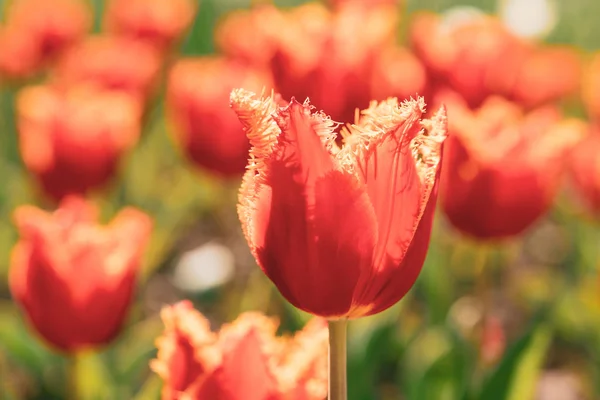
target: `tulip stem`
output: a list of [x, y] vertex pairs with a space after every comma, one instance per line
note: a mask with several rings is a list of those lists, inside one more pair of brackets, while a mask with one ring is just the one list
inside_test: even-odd
[[346, 348], [347, 336], [347, 319], [340, 320], [328, 320], [329, 340], [329, 400], [347, 400], [347, 352]]

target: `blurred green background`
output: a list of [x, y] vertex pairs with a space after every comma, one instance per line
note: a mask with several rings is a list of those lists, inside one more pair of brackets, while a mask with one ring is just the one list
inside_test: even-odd
[[[553, 210], [524, 236], [502, 247], [473, 244], [457, 236], [438, 213], [428, 259], [416, 286], [402, 302], [382, 314], [352, 322], [349, 335], [349, 395], [352, 400], [389, 399], [426, 400], [481, 399], [542, 400], [600, 399], [600, 280], [597, 276], [600, 258], [600, 231], [597, 223], [586, 218], [566, 196], [561, 196]], [[154, 341], [163, 329], [158, 313], [161, 306], [187, 297], [218, 326], [246, 310], [259, 310], [282, 319], [281, 331], [293, 331], [302, 326], [309, 317], [289, 306], [257, 268], [242, 237], [235, 209], [238, 181], [222, 182], [186, 164], [167, 134], [162, 95], [157, 97], [145, 122], [143, 139], [123, 163], [121, 174], [114, 186], [97, 198], [107, 218], [124, 205], [137, 205], [155, 218], [156, 225], [135, 304], [123, 334], [115, 344], [100, 353], [84, 354], [77, 361], [77, 378], [81, 399], [159, 399], [161, 383], [147, 366], [156, 353]], [[10, 251], [18, 237], [11, 221], [11, 213], [18, 204], [45, 204], [37, 197], [18, 154], [13, 102], [18, 87], [4, 86], [0, 88], [0, 292], [0, 400], [35, 399], [65, 399], [66, 361], [45, 348], [25, 327], [18, 311], [11, 301], [6, 279]], [[593, 0], [555, 1], [557, 20], [546, 41], [571, 44], [592, 52], [600, 46], [600, 3]], [[216, 22], [232, 9], [250, 7], [249, 1], [202, 0], [194, 25], [180, 48], [181, 57], [209, 54], [214, 51], [213, 32]], [[441, 11], [457, 5], [472, 5], [492, 14], [499, 8], [496, 1], [411, 0], [406, 3], [399, 36], [403, 37], [413, 12], [423, 9]], [[97, 32], [105, 3], [94, 0]], [[506, 350], [491, 361], [482, 355], [499, 348], [505, 346]], [[192, 280], [188, 265], [203, 267]], [[298, 5], [302, 1], [275, 1], [280, 6]]]

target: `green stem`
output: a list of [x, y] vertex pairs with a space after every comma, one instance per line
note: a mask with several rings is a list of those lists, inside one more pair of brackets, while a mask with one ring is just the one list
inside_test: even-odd
[[328, 320], [329, 340], [329, 400], [347, 400], [347, 357], [346, 353], [347, 319], [340, 320]]

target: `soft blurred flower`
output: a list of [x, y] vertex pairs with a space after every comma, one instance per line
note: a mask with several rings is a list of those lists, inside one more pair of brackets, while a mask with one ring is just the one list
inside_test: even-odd
[[110, 0], [107, 5], [105, 20], [105, 27], [110, 32], [147, 41], [161, 50], [167, 50], [178, 42], [189, 28], [194, 20], [197, 4], [194, 0]]
[[15, 300], [22, 306], [31, 325], [49, 344], [63, 351], [69, 352], [107, 344], [119, 333], [130, 304], [143, 251], [153, 224], [147, 215], [133, 208], [123, 209], [106, 227], [98, 224], [96, 207], [77, 197], [68, 197], [63, 200], [55, 212], [49, 213], [32, 206], [19, 206], [15, 212], [14, 218], [20, 234], [20, 240], [14, 248], [11, 256], [10, 287]]
[[513, 32], [521, 37], [530, 38], [537, 38], [545, 36], [553, 29], [558, 21], [555, 2], [554, 0], [498, 0], [498, 13], [504, 24]]
[[218, 334], [211, 332], [209, 323], [193, 306], [188, 300], [163, 308], [161, 314], [165, 327], [164, 334], [157, 340], [158, 358], [151, 363], [151, 367], [164, 381], [162, 400], [289, 400], [324, 400], [327, 394], [327, 353], [328, 335], [325, 320], [314, 319], [292, 338], [276, 337], [277, 321], [258, 313], [243, 313], [232, 323], [222, 327]]
[[118, 36], [91, 36], [67, 52], [60, 60], [55, 71], [55, 77], [58, 85], [71, 85], [81, 83], [92, 83], [107, 89], [123, 90], [144, 100], [150, 95], [158, 77], [161, 66], [161, 59], [155, 48], [143, 42]]
[[335, 125], [324, 113], [314, 112], [308, 102], [301, 104], [293, 99], [288, 107], [280, 107], [270, 98], [257, 98], [253, 93], [239, 89], [231, 93], [232, 105], [243, 123], [252, 146], [248, 168], [240, 192], [239, 217], [250, 248], [259, 265], [288, 301], [299, 308], [316, 315], [333, 318], [366, 316], [383, 311], [401, 299], [411, 287], [419, 274], [427, 251], [436, 198], [441, 147], [446, 135], [446, 118], [443, 108], [430, 120], [422, 120], [425, 106], [422, 98], [399, 104], [396, 98], [373, 104], [362, 115], [359, 123], [345, 130], [343, 148], [337, 148]]
[[596, 52], [591, 57], [591, 58], [585, 67], [581, 86], [583, 101], [588, 113], [589, 117], [595, 121], [600, 120], [600, 52]]
[[187, 155], [195, 164], [212, 172], [224, 176], [241, 176], [245, 170], [250, 146], [239, 120], [229, 106], [229, 94], [234, 87], [246, 87], [259, 92], [264, 89], [271, 90], [272, 82], [269, 74], [224, 58], [214, 57], [180, 59], [170, 72], [167, 91], [168, 114], [173, 124], [175, 137]]
[[183, 254], [175, 267], [172, 279], [173, 284], [179, 289], [190, 292], [200, 292], [209, 290], [220, 286], [228, 282], [233, 278], [235, 270], [235, 258], [233, 252], [226, 246], [216, 243], [209, 242], [189, 251]]
[[370, 7], [383, 5], [390, 6], [398, 6], [405, 2], [402, 0], [328, 0], [328, 3], [334, 8], [338, 8], [346, 6], [348, 4], [353, 4], [362, 6], [366, 7]]
[[370, 83], [375, 61], [380, 53], [395, 43], [397, 20], [397, 14], [394, 7], [384, 6], [365, 8], [359, 5], [349, 4], [331, 13], [322, 4], [310, 3], [298, 7], [285, 14], [286, 22], [283, 29], [278, 32], [277, 47], [272, 63], [272, 70], [277, 89], [285, 99], [294, 96], [302, 99], [308, 97], [315, 106], [323, 110], [336, 121], [353, 121], [356, 109], [365, 109], [372, 98]]
[[527, 107], [534, 107], [573, 94], [578, 90], [580, 74], [580, 60], [576, 51], [569, 48], [537, 45], [518, 37], [509, 31], [497, 18], [473, 11], [455, 10], [442, 15], [423, 13], [414, 17], [410, 35], [413, 48], [432, 76], [432, 82], [441, 86], [448, 86], [462, 95], [471, 107], [479, 107], [490, 95], [501, 95], [518, 102]]
[[[248, 10], [236, 10], [232, 12], [219, 22], [215, 30], [215, 41], [217, 46], [223, 54], [242, 62], [261, 68], [268, 68], [277, 48], [277, 34], [286, 28], [286, 20], [284, 14], [279, 8], [271, 5], [262, 5]], [[315, 24], [320, 25], [320, 21], [316, 19]]]
[[7, 10], [5, 26], [0, 34], [0, 41], [3, 45], [0, 54], [0, 72], [8, 78], [23, 78], [34, 73], [67, 48], [84, 36], [91, 26], [92, 18], [89, 6], [81, 0], [13, 0]]
[[489, 315], [484, 318], [481, 328], [480, 343], [479, 348], [481, 360], [488, 365], [497, 363], [502, 357], [506, 348], [507, 340], [505, 330], [502, 321], [498, 316], [493, 315]]
[[572, 154], [570, 166], [571, 180], [581, 199], [593, 215], [600, 216], [600, 127], [593, 125], [589, 134], [575, 148]]
[[42, 85], [25, 88], [19, 94], [16, 103], [21, 155], [28, 170], [34, 175], [47, 195], [57, 199], [71, 193], [83, 193], [102, 186], [112, 177], [118, 165], [119, 157], [136, 143], [140, 133], [141, 104], [125, 92], [101, 90], [90, 86], [75, 86], [64, 90]]
[[567, 165], [569, 152], [582, 136], [584, 127], [582, 122], [573, 120], [561, 120], [561, 113], [554, 106], [545, 106], [526, 113], [516, 104], [498, 97], [490, 97], [477, 111], [471, 111], [460, 99], [447, 96], [443, 99], [448, 106], [450, 139], [446, 143], [443, 171], [440, 190], [442, 208], [453, 225], [464, 233], [482, 239], [498, 239], [520, 234], [548, 210], [559, 187], [561, 175]]

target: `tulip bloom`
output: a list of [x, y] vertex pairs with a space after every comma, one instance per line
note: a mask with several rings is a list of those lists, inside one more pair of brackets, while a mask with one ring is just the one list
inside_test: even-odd
[[103, 186], [112, 176], [118, 166], [119, 157], [135, 144], [140, 134], [141, 107], [138, 101], [124, 92], [106, 91], [84, 86], [75, 86], [63, 91], [49, 86], [33, 86], [20, 91], [17, 101], [17, 112], [21, 154], [26, 166], [39, 182], [44, 192], [52, 198], [59, 199], [68, 194], [83, 193]]
[[194, 0], [111, 0], [107, 5], [107, 9], [105, 17], [105, 24], [107, 31], [120, 35], [143, 40], [148, 42], [161, 50], [167, 50], [178, 42], [183, 36], [185, 32], [191, 25], [194, 19], [196, 11], [196, 6]]
[[597, 126], [593, 126], [589, 135], [576, 146], [572, 154], [570, 168], [571, 178], [574, 188], [580, 196], [583, 202], [594, 216], [600, 216], [600, 128]]
[[246, 313], [241, 315], [232, 323], [223, 326], [218, 334], [211, 332], [209, 322], [187, 300], [162, 309], [161, 316], [165, 326], [164, 334], [157, 340], [158, 358], [151, 363], [151, 367], [163, 380], [162, 400], [289, 400], [324, 400], [327, 395], [327, 350], [328, 336], [325, 320], [314, 319], [292, 338], [279, 338], [275, 336], [278, 324], [272, 319], [258, 313]]
[[144, 100], [150, 95], [159, 75], [162, 61], [158, 52], [151, 46], [145, 43], [131, 39], [114, 36], [97, 36], [88, 38], [73, 48], [64, 55], [59, 62], [55, 72], [57, 83], [61, 85], [71, 85], [81, 83], [92, 83], [106, 89], [126, 91], [132, 95]]
[[547, 106], [525, 113], [517, 105], [501, 98], [491, 97], [474, 113], [457, 100], [453, 102], [446, 99], [450, 116], [449, 123], [450, 138], [446, 145], [440, 192], [442, 208], [452, 225], [464, 233], [480, 239], [502, 239], [520, 234], [549, 209], [560, 186], [560, 179], [567, 164], [569, 152], [582, 135], [582, 123], [571, 120], [562, 121], [559, 111], [554, 106]]
[[479, 107], [490, 95], [500, 95], [515, 101], [524, 106], [530, 108], [552, 101], [576, 92], [579, 84], [580, 66], [579, 57], [574, 50], [562, 47], [536, 45], [514, 35], [496, 18], [484, 14], [462, 15], [451, 13], [442, 16], [431, 13], [423, 13], [414, 17], [410, 34], [410, 38], [414, 51], [427, 68], [434, 82], [441, 86], [448, 86], [462, 95], [471, 107]]
[[168, 114], [173, 124], [175, 138], [181, 145], [189, 159], [197, 165], [221, 176], [241, 176], [245, 170], [250, 146], [240, 122], [229, 106], [229, 94], [234, 87], [244, 86], [259, 91], [264, 88], [270, 90], [272, 83], [268, 74], [223, 58], [207, 58], [181, 59], [173, 68], [169, 76], [167, 94]]
[[431, 120], [422, 119], [425, 106], [423, 98], [399, 104], [396, 98], [373, 104], [362, 114], [359, 122], [343, 132], [344, 144], [340, 149], [336, 144], [335, 123], [322, 113], [314, 112], [309, 104], [292, 100], [289, 106], [281, 108], [270, 98], [261, 99], [244, 90], [234, 90], [231, 96], [232, 105], [245, 127], [252, 146], [249, 163], [240, 191], [239, 217], [250, 248], [259, 265], [291, 304], [312, 314], [330, 318], [354, 318], [378, 313], [398, 302], [413, 285], [422, 267], [428, 247], [435, 205], [442, 144], [446, 136], [446, 118], [444, 109], [439, 110]]
[[131, 302], [142, 253], [151, 231], [151, 219], [141, 211], [131, 208], [124, 209], [106, 227], [97, 224], [97, 211], [92, 205], [77, 197], [70, 197], [63, 200], [55, 212], [49, 213], [32, 206], [19, 206], [15, 212], [14, 218], [20, 234], [20, 239], [12, 251], [9, 280], [10, 288], [14, 298], [21, 305], [30, 324], [42, 338], [57, 349], [67, 352], [103, 345], [114, 339], [119, 332]]
[[[0, 72], [10, 78], [23, 78], [36, 72], [54, 58], [83, 37], [91, 27], [92, 20], [89, 8], [79, 0], [14, 0], [7, 11], [6, 22], [4, 30], [0, 35], [0, 43], [6, 44], [0, 53]], [[26, 59], [12, 60], [22, 56]]]
[[600, 52], [597, 52], [592, 55], [590, 60], [586, 65], [583, 80], [581, 87], [582, 91], [582, 97], [588, 113], [589, 117], [595, 121], [600, 120]]

